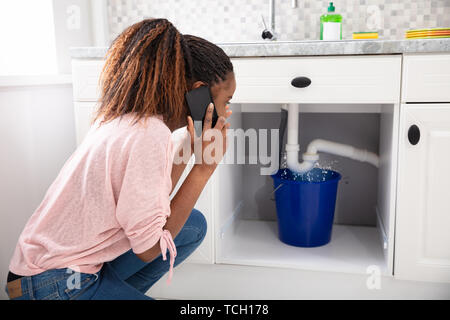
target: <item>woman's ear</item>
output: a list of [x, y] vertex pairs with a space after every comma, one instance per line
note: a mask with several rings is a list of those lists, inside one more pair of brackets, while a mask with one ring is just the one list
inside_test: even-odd
[[191, 90], [193, 90], [199, 88], [201, 86], [208, 85], [205, 82], [201, 81], [197, 81], [193, 83]]

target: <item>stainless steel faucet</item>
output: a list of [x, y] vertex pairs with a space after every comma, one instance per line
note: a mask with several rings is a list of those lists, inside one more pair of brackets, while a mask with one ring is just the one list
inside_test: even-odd
[[269, 25], [274, 34], [274, 38], [276, 38], [275, 35], [275, 0], [269, 0]]
[[[269, 0], [269, 29], [268, 29], [264, 19], [263, 15], [261, 15], [263, 23], [265, 28], [262, 33], [262, 38], [266, 40], [270, 40], [272, 41], [277, 39], [277, 36], [275, 30], [275, 0]], [[291, 4], [292, 8], [296, 8], [297, 6], [297, 0], [291, 0]]]
[[262, 33], [262, 38], [265, 40], [272, 40], [270, 41], [276, 40], [275, 27], [275, 0], [269, 0], [269, 27], [268, 29], [263, 16], [264, 15], [261, 15], [263, 23], [265, 28]]

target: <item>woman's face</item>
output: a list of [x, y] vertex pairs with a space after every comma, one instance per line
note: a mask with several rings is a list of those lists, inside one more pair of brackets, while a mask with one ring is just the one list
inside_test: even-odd
[[211, 89], [212, 98], [217, 112], [219, 116], [226, 117], [226, 106], [229, 105], [233, 95], [236, 89], [236, 83], [235, 79], [234, 72], [229, 72], [225, 80], [213, 85]]

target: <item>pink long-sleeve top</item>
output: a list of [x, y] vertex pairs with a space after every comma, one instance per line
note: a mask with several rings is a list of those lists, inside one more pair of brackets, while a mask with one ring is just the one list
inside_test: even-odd
[[9, 266], [11, 272], [28, 277], [50, 269], [69, 268], [85, 273], [97, 273], [104, 263], [112, 260], [131, 249], [137, 254], [143, 253], [159, 242], [164, 260], [168, 248], [170, 254], [169, 283], [172, 277], [176, 249], [171, 233], [163, 228], [170, 213], [171, 172], [173, 159], [173, 147], [170, 131], [160, 117], [150, 117], [132, 126], [132, 114], [128, 114], [97, 127], [98, 120], [91, 128], [80, 145], [66, 162], [45, 195], [44, 199], [29, 219], [20, 236]]

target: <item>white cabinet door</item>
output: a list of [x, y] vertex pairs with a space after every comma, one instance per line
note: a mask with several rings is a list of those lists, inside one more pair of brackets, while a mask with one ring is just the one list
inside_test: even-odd
[[[399, 150], [397, 201], [396, 231], [395, 238], [395, 256], [394, 277], [401, 279], [424, 281], [450, 282], [450, 104], [403, 104], [401, 110], [401, 120]], [[416, 143], [418, 131], [421, 139]], [[414, 124], [419, 130], [414, 130]]]
[[76, 140], [77, 146], [81, 144], [90, 127], [90, 122], [96, 107], [98, 103], [94, 102], [76, 102], [75, 100], [74, 105], [75, 126], [76, 132]]

